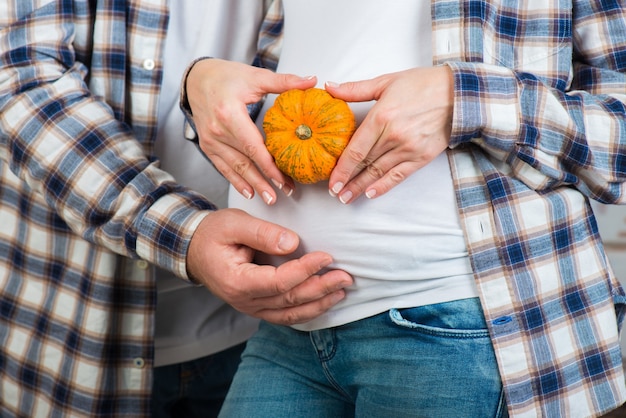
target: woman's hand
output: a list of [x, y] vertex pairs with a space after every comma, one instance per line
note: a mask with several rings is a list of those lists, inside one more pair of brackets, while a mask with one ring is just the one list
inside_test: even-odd
[[305, 78], [289, 74], [277, 74], [271, 71], [254, 67], [244, 64], [216, 59], [206, 59], [196, 63], [188, 74], [186, 85], [187, 96], [199, 138], [199, 146], [216, 167], [245, 198], [252, 198], [256, 191], [268, 205], [276, 202], [276, 194], [268, 179], [277, 187], [289, 195], [294, 188], [293, 180], [283, 174], [276, 166], [273, 159], [265, 147], [263, 137], [248, 113], [246, 105], [256, 103], [269, 93], [281, 93], [292, 88], [305, 89], [315, 86], [316, 82], [314, 77]]
[[338, 196], [341, 202], [349, 203], [364, 193], [369, 198], [381, 196], [416, 171], [430, 162], [448, 147], [451, 130], [453, 107], [453, 74], [447, 66], [426, 68], [418, 68], [380, 76], [370, 80], [339, 84], [327, 83], [326, 88], [333, 96], [349, 102], [361, 102], [377, 100], [354, 134], [350, 142], [339, 159], [329, 181], [330, 194]]

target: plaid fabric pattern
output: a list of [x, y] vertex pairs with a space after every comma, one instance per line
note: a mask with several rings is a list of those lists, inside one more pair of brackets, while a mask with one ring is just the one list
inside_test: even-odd
[[157, 107], [162, 72], [160, 60], [168, 19], [166, 0], [78, 0], [40, 1], [0, 1], [0, 370], [0, 417], [85, 416], [149, 416], [155, 298], [155, 282], [148, 262], [173, 271], [186, 280], [185, 254], [193, 231], [214, 206], [198, 194], [178, 186], [149, 156], [155, 136]]
[[618, 338], [616, 312], [623, 312], [624, 293], [610, 270], [587, 197], [610, 203], [624, 203], [624, 163], [620, 151], [626, 144], [626, 13], [623, 2], [556, 1], [532, 2], [440, 1], [433, 1], [435, 64], [448, 64], [454, 73], [456, 92], [450, 157], [463, 227], [502, 376], [512, 417], [596, 417], [624, 402], [626, 395]]
[[[154, 282], [141, 260], [133, 262], [116, 254], [149, 261], [185, 276], [184, 253], [194, 227], [212, 206], [199, 196], [176, 185], [145, 156], [153, 141], [160, 70], [158, 61], [167, 18], [165, 1], [16, 1], [0, 3], [0, 341], [0, 416], [140, 416], [148, 414]], [[450, 160], [457, 191], [460, 214], [512, 413], [514, 417], [597, 416], [626, 400], [618, 341], [616, 312], [621, 316], [625, 295], [610, 272], [587, 197], [610, 203], [622, 203], [624, 170], [620, 151], [626, 138], [626, 6], [623, 2], [559, 1], [432, 1], [435, 64], [447, 64], [454, 70], [457, 93]], [[276, 0], [261, 37], [258, 65], [272, 65], [280, 51], [281, 8]], [[143, 65], [151, 59], [157, 64], [153, 69]]]
[[625, 402], [626, 394], [618, 334], [626, 297], [609, 266], [588, 199], [617, 204], [626, 202], [624, 193], [626, 132], [626, 4], [622, 1], [530, 1], [432, 0], [434, 65], [448, 65], [454, 73], [456, 97], [449, 158], [457, 194], [459, 212], [484, 309], [488, 321], [512, 417], [597, 417]]

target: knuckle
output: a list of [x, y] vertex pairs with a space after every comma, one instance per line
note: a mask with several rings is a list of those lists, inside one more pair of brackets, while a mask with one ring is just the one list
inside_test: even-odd
[[[286, 282], [278, 277], [276, 277], [273, 286], [274, 291], [276, 295], [281, 295], [283, 303], [290, 304], [290, 300], [295, 299], [295, 298], [292, 294], [291, 288]], [[293, 305], [288, 305], [291, 306]]]
[[364, 157], [361, 162], [357, 164], [357, 167], [356, 167], [358, 171], [361, 171], [365, 169], [369, 166], [374, 163], [374, 160], [368, 156]]
[[354, 149], [349, 149], [347, 153], [348, 158], [353, 162], [357, 164], [362, 164], [366, 158], [366, 155], [361, 152], [361, 151]]
[[398, 184], [403, 181], [405, 180], [405, 176], [403, 172], [399, 170], [395, 169], [393, 169], [388, 172], [388, 174], [390, 178], [394, 184]]
[[233, 171], [239, 175], [243, 177], [250, 167], [250, 163], [249, 160], [239, 160], [234, 163], [233, 167]]
[[222, 298], [232, 305], [239, 305], [241, 302], [241, 292], [237, 289], [234, 288], [230, 286], [226, 286], [222, 287], [221, 292]]
[[209, 120], [204, 124], [204, 129], [207, 134], [212, 137], [217, 138], [224, 136], [225, 132], [224, 126], [224, 122], [219, 119], [213, 118]]
[[387, 126], [389, 121], [393, 120], [393, 116], [394, 114], [393, 110], [380, 108], [381, 109], [376, 109], [376, 111], [374, 115], [373, 114], [374, 121], [377, 125], [382, 126]]
[[215, 112], [215, 116], [216, 122], [221, 123], [227, 123], [232, 120], [233, 113], [231, 108], [225, 104], [223, 104], [219, 106], [216, 106]]
[[245, 154], [248, 158], [253, 159], [256, 154], [256, 149], [253, 144], [247, 143], [246, 143], [243, 148], [244, 156]]
[[302, 320], [298, 314], [292, 310], [287, 310], [284, 315], [283, 317], [283, 321], [285, 325], [293, 325], [298, 323]]
[[300, 304], [299, 299], [293, 292], [289, 291], [289, 292], [284, 293], [284, 304], [287, 306], [296, 306]]
[[367, 166], [367, 171], [370, 176], [376, 179], [380, 179], [384, 174], [384, 172], [381, 168], [374, 164], [371, 164]]

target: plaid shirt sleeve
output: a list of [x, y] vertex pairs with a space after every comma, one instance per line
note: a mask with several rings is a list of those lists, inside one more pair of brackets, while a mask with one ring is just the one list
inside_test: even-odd
[[551, 2], [542, 3], [523, 11], [503, 5], [504, 13], [500, 14], [487, 2], [476, 2], [482, 11], [472, 22], [484, 22], [492, 31], [482, 39], [470, 36], [478, 29], [470, 22], [464, 29], [470, 42], [462, 62], [449, 63], [455, 74], [455, 100], [452, 147], [469, 142], [477, 143], [493, 156], [509, 165], [516, 177], [535, 190], [547, 190], [562, 186], [574, 186], [587, 196], [605, 203], [624, 203], [626, 132], [626, 7], [622, 2], [594, 3], [586, 1], [575, 1], [572, 10], [562, 10]]
[[[139, 42], [151, 33], [156, 40], [163, 39], [167, 15], [157, 8], [120, 3], [119, 9], [106, 12], [111, 19], [98, 21], [91, 51], [82, 42], [90, 22], [80, 20], [88, 16], [88, 3], [64, 0], [29, 10], [30, 2], [13, 2], [1, 18], [3, 30], [0, 41], [3, 46], [0, 57], [0, 123], [2, 139], [2, 156], [10, 165], [12, 171], [46, 199], [48, 203], [75, 232], [87, 240], [131, 258], [143, 258], [186, 278], [185, 256], [188, 243], [196, 226], [212, 205], [199, 195], [184, 189], [147, 157], [148, 144], [156, 125], [153, 116], [160, 69], [143, 69], [141, 53], [156, 53], [159, 43], [152, 42], [141, 47]], [[129, 99], [145, 108], [145, 118], [138, 112], [126, 112], [123, 102]], [[97, 36], [98, 32], [119, 31], [118, 44], [111, 44]], [[127, 12], [130, 17], [130, 32], [125, 28]], [[127, 60], [134, 60], [128, 74]], [[127, 52], [127, 44], [137, 49]]]

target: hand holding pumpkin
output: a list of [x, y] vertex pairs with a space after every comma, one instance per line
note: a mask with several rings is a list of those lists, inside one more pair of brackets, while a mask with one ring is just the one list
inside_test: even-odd
[[186, 86], [187, 95], [199, 139], [199, 146], [216, 167], [233, 185], [242, 195], [251, 198], [255, 192], [260, 194], [267, 203], [276, 202], [276, 192], [268, 182], [267, 178], [288, 194], [294, 187], [293, 181], [279, 170], [265, 147], [261, 133], [249, 116], [246, 105], [258, 102], [268, 93], [279, 93], [291, 89], [306, 89], [314, 86], [316, 82], [315, 78], [304, 78], [294, 75], [276, 73], [244, 64], [217, 59], [208, 59], [197, 62], [192, 68], [187, 77]]
[[335, 97], [350, 102], [376, 101], [359, 127], [339, 159], [330, 177], [329, 186], [331, 194], [338, 195], [342, 203], [349, 203], [364, 193], [370, 198], [381, 196], [417, 170], [426, 165], [448, 147], [451, 131], [454, 93], [452, 73], [447, 66], [426, 68], [417, 68], [381, 76], [368, 80], [337, 85], [328, 82], [326, 89]]

